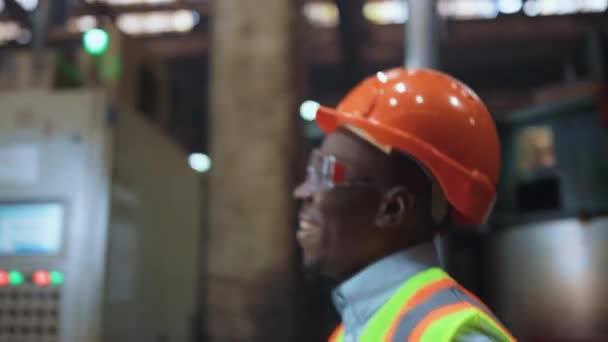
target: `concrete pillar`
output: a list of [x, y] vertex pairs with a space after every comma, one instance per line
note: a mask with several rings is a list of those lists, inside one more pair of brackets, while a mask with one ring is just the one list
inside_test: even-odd
[[210, 78], [211, 91], [210, 126], [210, 153], [214, 166], [210, 173], [209, 226], [207, 245], [207, 266], [206, 341], [290, 341], [293, 301], [292, 297], [294, 240], [291, 164], [291, 156], [295, 140], [297, 77], [295, 58], [298, 15], [297, 1], [283, 0], [218, 0], [212, 2], [212, 38]]

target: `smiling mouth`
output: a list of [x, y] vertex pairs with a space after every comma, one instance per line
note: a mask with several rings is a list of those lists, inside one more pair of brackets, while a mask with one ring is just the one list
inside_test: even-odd
[[319, 233], [321, 229], [319, 225], [308, 220], [301, 219], [299, 223], [299, 228], [296, 234], [299, 241], [301, 242], [308, 239], [313, 236]]

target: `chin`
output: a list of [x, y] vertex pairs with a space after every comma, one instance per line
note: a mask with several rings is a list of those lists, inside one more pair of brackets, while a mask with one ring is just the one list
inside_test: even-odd
[[323, 259], [317, 256], [318, 255], [312, 256], [308, 256], [304, 254], [302, 262], [302, 266], [305, 272], [310, 273], [318, 274], [321, 275], [325, 275], [326, 273], [326, 268], [325, 270]]
[[321, 290], [329, 292], [339, 285], [339, 282], [334, 277], [330, 276], [327, 272], [323, 270], [320, 263], [311, 263], [309, 264], [303, 263], [303, 268], [304, 279], [315, 286], [320, 286]]
[[304, 257], [302, 263], [303, 268], [307, 271], [314, 271], [319, 272], [321, 268], [321, 266], [320, 268], [321, 263], [319, 260], [311, 258]]

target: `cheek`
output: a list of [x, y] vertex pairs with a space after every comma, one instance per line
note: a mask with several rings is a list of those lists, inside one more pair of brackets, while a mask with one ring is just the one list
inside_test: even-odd
[[347, 225], [366, 225], [373, 221], [380, 199], [378, 194], [367, 191], [350, 191], [344, 190], [329, 194], [322, 200], [319, 207], [322, 213], [323, 217], [334, 222], [334, 224], [342, 226]]
[[326, 229], [325, 230], [325, 241], [329, 247], [342, 249], [343, 244], [347, 248], [357, 241], [360, 240], [373, 229], [376, 212], [376, 204], [379, 200], [377, 195], [362, 192], [356, 193], [354, 191], [348, 194], [342, 194], [338, 193], [333, 196], [328, 196], [322, 203], [320, 207]]

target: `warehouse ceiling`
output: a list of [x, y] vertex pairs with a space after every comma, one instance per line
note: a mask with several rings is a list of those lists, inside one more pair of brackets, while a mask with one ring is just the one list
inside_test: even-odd
[[[478, 91], [495, 111], [509, 110], [527, 104], [530, 90], [543, 85], [582, 79], [597, 78], [590, 54], [600, 54], [605, 62], [608, 37], [608, 0], [571, 1], [565, 0], [438, 0], [440, 48], [439, 57], [442, 69], [462, 79]], [[207, 86], [207, 64], [210, 47], [208, 22], [213, 17], [208, 0], [54, 0], [48, 11], [45, 40], [49, 44], [63, 44], [67, 41], [79, 42], [81, 32], [98, 24], [101, 17], [111, 18], [120, 30], [142, 41], [149, 53], [171, 64], [172, 93], [180, 99], [179, 108], [171, 113], [175, 132], [186, 146], [197, 148], [204, 129], [191, 127], [200, 125], [206, 105], [188, 101], [200, 101], [200, 94]], [[401, 0], [306, 0], [301, 2], [301, 14], [306, 26], [303, 34], [305, 57], [304, 63], [309, 71], [310, 97], [332, 104], [360, 78], [377, 70], [402, 64], [404, 58], [405, 24], [409, 15]], [[25, 31], [36, 32], [36, 26], [41, 20], [35, 9], [41, 7], [37, 0], [0, 0], [0, 42], [4, 39], [7, 47], [32, 44]], [[21, 35], [11, 41], [2, 36], [3, 25], [21, 26]]]

